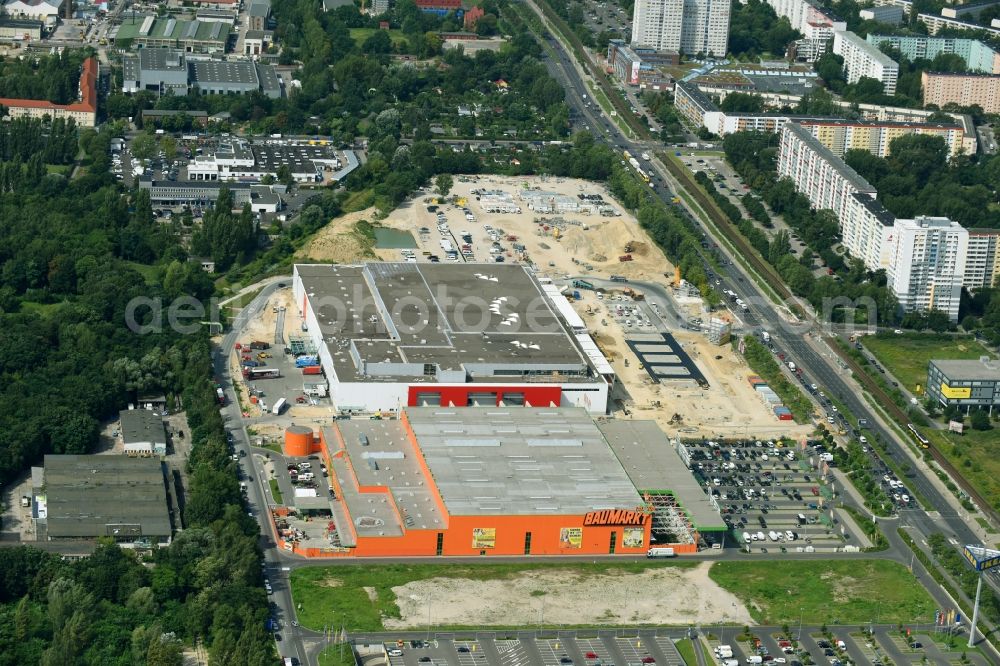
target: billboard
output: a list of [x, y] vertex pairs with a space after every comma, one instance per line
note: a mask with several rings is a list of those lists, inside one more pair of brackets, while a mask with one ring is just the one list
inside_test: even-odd
[[630, 62], [628, 82], [633, 85], [638, 85], [639, 81], [639, 77], [641, 62], [636, 61]]
[[496, 528], [473, 528], [472, 543], [472, 547], [479, 550], [495, 548], [496, 542]]
[[567, 527], [562, 529], [561, 527], [559, 541], [560, 548], [567, 549], [580, 549], [582, 546], [582, 528], [578, 527]]
[[623, 535], [622, 546], [625, 548], [644, 548], [644, 528], [625, 528], [623, 531]]
[[941, 385], [941, 395], [948, 399], [967, 399], [971, 397], [971, 387], [951, 387], [943, 382]]

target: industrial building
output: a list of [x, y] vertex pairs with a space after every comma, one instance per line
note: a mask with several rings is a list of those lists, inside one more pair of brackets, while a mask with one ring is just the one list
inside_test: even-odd
[[244, 205], [249, 204], [253, 213], [274, 213], [282, 209], [284, 205], [278, 187], [241, 182], [224, 183], [217, 181], [206, 182], [202, 181], [155, 181], [148, 177], [142, 177], [139, 181], [139, 188], [150, 191], [150, 199], [153, 205], [162, 206], [206, 206], [213, 205], [223, 187], [229, 189], [233, 196], [234, 208], [241, 209]]
[[74, 121], [79, 127], [94, 127], [96, 123], [97, 107], [97, 82], [99, 74], [98, 61], [96, 57], [90, 57], [83, 62], [79, 85], [79, 101], [68, 104], [58, 104], [43, 100], [0, 98], [0, 107], [4, 107], [9, 118], [25, 117], [41, 119], [47, 117], [51, 119], [61, 118]]
[[1000, 362], [983, 355], [977, 360], [933, 360], [929, 361], [926, 393], [931, 399], [943, 406], [953, 405], [964, 408], [968, 411], [974, 408], [987, 409], [992, 415], [994, 407], [1000, 406]]
[[214, 151], [198, 156], [187, 165], [188, 178], [192, 181], [259, 181], [265, 176], [277, 177], [279, 168], [285, 167], [294, 181], [301, 183], [311, 183], [323, 181], [325, 177], [334, 178], [350, 164], [357, 166], [353, 153], [347, 151], [339, 152], [330, 145], [310, 145], [306, 142], [277, 145], [261, 141], [253, 142], [243, 139], [235, 139], [220, 141]]
[[4, 13], [9, 17], [41, 21], [49, 25], [55, 25], [63, 7], [64, 0], [8, 0], [3, 6]]
[[315, 435], [309, 427], [291, 426], [285, 433], [285, 454], [296, 458], [319, 452], [328, 466], [331, 498], [305, 498], [303, 512], [325, 506], [331, 518], [327, 544], [300, 542], [278, 530], [286, 549], [308, 556], [484, 556], [644, 554], [651, 545], [673, 545], [677, 552], [696, 552], [699, 532], [726, 529], [716, 506], [687, 470], [674, 448], [653, 421], [595, 423], [583, 408], [407, 407], [391, 420], [338, 420]]
[[120, 48], [176, 48], [188, 53], [198, 53], [209, 54], [226, 52], [232, 28], [225, 23], [215, 21], [209, 22], [152, 16], [135, 16], [127, 15], [113, 33], [112, 38]]
[[731, 7], [729, 2], [722, 0], [637, 0], [634, 7], [631, 45], [635, 47], [668, 52], [680, 52], [690, 55], [704, 54], [709, 56], [724, 57], [727, 52]]
[[614, 372], [584, 328], [568, 323], [576, 312], [558, 290], [548, 292], [523, 265], [501, 264], [368, 263], [363, 265], [295, 265], [293, 280], [294, 298], [308, 335], [318, 351], [333, 403], [342, 412], [397, 412], [407, 406], [432, 405], [445, 407], [522, 405], [536, 407], [580, 406], [595, 414], [606, 414]]
[[20, 20], [4, 18], [0, 18], [0, 40], [32, 40], [36, 41], [41, 39], [43, 24], [41, 21], [31, 20]]
[[39, 538], [56, 539], [86, 539], [109, 538], [123, 546], [146, 547], [169, 545], [171, 538], [171, 506], [168, 502], [167, 478], [164, 466], [158, 459], [100, 455], [45, 455], [41, 488], [35, 488], [35, 516]]
[[164, 424], [160, 414], [148, 409], [120, 410], [119, 417], [119, 428], [125, 454], [129, 456], [165, 456], [167, 451], [167, 439]]
[[256, 31], [264, 31], [268, 29], [271, 16], [271, 4], [270, 0], [250, 0], [249, 6], [247, 10], [248, 20], [248, 29]]
[[258, 92], [275, 99], [282, 97], [282, 88], [280, 79], [271, 65], [258, 63], [248, 60], [219, 60], [204, 58], [192, 58], [177, 49], [145, 48], [123, 58], [123, 93], [132, 94], [141, 91], [152, 91], [159, 95], [171, 94], [182, 96], [190, 93], [207, 94], [247, 94]]

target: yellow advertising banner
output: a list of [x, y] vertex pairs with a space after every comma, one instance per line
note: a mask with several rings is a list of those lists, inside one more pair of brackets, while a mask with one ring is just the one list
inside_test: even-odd
[[941, 394], [948, 399], [967, 399], [971, 397], [971, 387], [951, 387], [944, 383], [941, 384]]
[[578, 527], [570, 527], [566, 528], [561, 528], [559, 541], [560, 543], [560, 547], [566, 549], [580, 549], [582, 546], [582, 528]]
[[495, 548], [496, 542], [496, 528], [473, 528], [473, 534], [472, 545], [473, 549], [491, 549]]
[[622, 546], [626, 548], [640, 548], [644, 547], [644, 528], [623, 528], [623, 535]]

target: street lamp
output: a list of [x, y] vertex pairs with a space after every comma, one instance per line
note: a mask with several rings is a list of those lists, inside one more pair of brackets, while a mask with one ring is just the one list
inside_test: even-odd
[[804, 609], [800, 606], [800, 620], [797, 639], [797, 642], [801, 642], [801, 637], [803, 621], [803, 615]]

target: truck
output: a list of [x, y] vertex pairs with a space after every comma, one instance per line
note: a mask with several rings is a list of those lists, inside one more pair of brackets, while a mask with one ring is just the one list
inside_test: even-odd
[[609, 279], [613, 282], [626, 282], [628, 281], [626, 277], [621, 275], [611, 275]]
[[322, 367], [318, 365], [313, 365], [311, 366], [307, 366], [302, 368], [302, 375], [318, 375], [322, 374]]
[[300, 356], [295, 359], [295, 364], [297, 368], [303, 368], [305, 367], [319, 365], [318, 360], [316, 356]]
[[587, 281], [578, 279], [573, 281], [572, 286], [579, 289], [594, 290], [595, 288], [593, 284]]
[[670, 547], [652, 547], [647, 552], [647, 558], [675, 557], [676, 555], [674, 548]]
[[731, 645], [719, 645], [715, 650], [716, 654], [721, 658], [725, 659], [732, 658], [733, 652]]
[[791, 372], [796, 372], [796, 366], [794, 362], [789, 361], [787, 364], [788, 367]]
[[266, 350], [270, 348], [270, 344], [266, 342], [260, 341], [252, 341], [249, 345], [250, 349], [259, 350]]
[[220, 405], [224, 405], [226, 400], [224, 392], [221, 387], [217, 387], [216, 392], [217, 401]]
[[287, 406], [287, 402], [285, 398], [279, 398], [275, 403], [272, 408], [272, 413], [275, 415], [280, 415], [285, 407]]
[[770, 343], [771, 336], [770, 336], [769, 332], [765, 331], [763, 331], [761, 335], [763, 342], [768, 343]]

